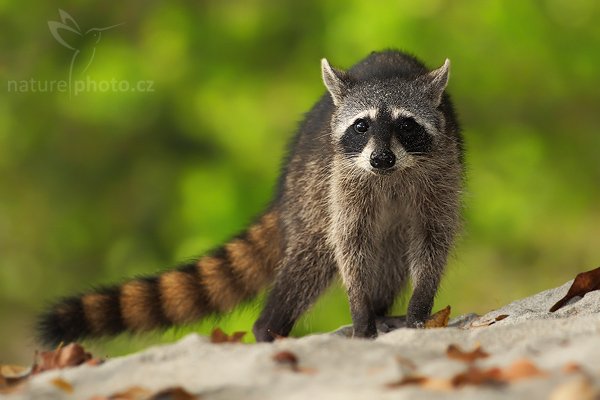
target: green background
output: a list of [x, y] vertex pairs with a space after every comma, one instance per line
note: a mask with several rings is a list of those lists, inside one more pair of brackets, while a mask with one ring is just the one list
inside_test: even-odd
[[[0, 0], [0, 363], [29, 363], [33, 353], [31, 322], [48, 300], [99, 284], [121, 281], [124, 277], [151, 273], [208, 250], [242, 229], [270, 199], [286, 144], [302, 117], [323, 92], [318, 61], [325, 56], [336, 66], [348, 67], [373, 50], [393, 47], [411, 51], [432, 67], [440, 66], [447, 56], [453, 61], [449, 89], [463, 124], [468, 152], [468, 186], [465, 196], [465, 229], [456, 249], [434, 308], [453, 305], [453, 313], [484, 312], [526, 295], [562, 284], [576, 274], [600, 265], [600, 31], [598, 2], [588, 0], [508, 1], [291, 1], [242, 0], [206, 1], [44, 2]], [[152, 92], [128, 91], [87, 92], [70, 96], [66, 92], [10, 91], [9, 80], [66, 81], [73, 52], [52, 37], [47, 21], [59, 21], [58, 7], [70, 13], [82, 30], [124, 23], [103, 33], [99, 43], [84, 38], [76, 42], [84, 58], [95, 49], [94, 59], [84, 74], [82, 61], [75, 64], [75, 79], [153, 82]], [[101, 356], [122, 354], [161, 341], [171, 342], [191, 331], [208, 332], [215, 323], [227, 331], [249, 330], [261, 307], [258, 302], [223, 319], [161, 333], [85, 344]], [[345, 296], [339, 287], [333, 288], [295, 328], [293, 335], [330, 330], [351, 321]]]

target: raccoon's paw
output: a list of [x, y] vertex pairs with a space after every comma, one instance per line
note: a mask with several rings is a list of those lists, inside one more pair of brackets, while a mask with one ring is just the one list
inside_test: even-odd
[[256, 340], [258, 342], [273, 342], [277, 336], [273, 334], [270, 328], [262, 326], [258, 326], [256, 323], [253, 328], [253, 332]]
[[255, 338], [257, 342], [272, 342], [277, 339], [285, 338], [289, 333], [290, 329], [279, 328], [275, 327], [271, 324], [267, 324], [260, 319], [255, 322], [253, 327], [253, 331]]
[[353, 333], [352, 337], [354, 338], [373, 339], [377, 337], [378, 335], [374, 319], [371, 323], [365, 325], [359, 324], [354, 324], [353, 329]]
[[412, 320], [408, 319], [407, 322], [406, 327], [414, 329], [424, 329], [425, 327], [425, 321], [417, 320]]
[[376, 319], [376, 324], [378, 332], [386, 333], [395, 330], [399, 328], [403, 328], [407, 327], [406, 316], [377, 316]]

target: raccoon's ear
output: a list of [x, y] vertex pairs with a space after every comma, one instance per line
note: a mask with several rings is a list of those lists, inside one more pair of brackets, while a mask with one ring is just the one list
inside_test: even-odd
[[450, 66], [450, 60], [446, 59], [443, 65], [437, 69], [430, 72], [425, 76], [426, 82], [427, 91], [431, 97], [436, 107], [441, 103], [442, 97], [448, 83]]
[[332, 67], [324, 57], [321, 61], [322, 78], [325, 85], [332, 97], [333, 101], [336, 106], [339, 105], [342, 99], [346, 94], [348, 89], [347, 84], [346, 74], [344, 71], [338, 70]]

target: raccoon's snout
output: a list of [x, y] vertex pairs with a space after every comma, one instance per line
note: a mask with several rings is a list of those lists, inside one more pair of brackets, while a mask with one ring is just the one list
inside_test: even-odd
[[384, 170], [393, 167], [396, 161], [396, 157], [395, 157], [394, 153], [389, 150], [381, 150], [379, 151], [375, 151], [371, 154], [370, 159], [370, 163], [373, 168]]

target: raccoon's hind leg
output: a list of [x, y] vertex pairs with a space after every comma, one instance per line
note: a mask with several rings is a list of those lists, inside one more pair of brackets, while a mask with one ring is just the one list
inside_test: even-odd
[[266, 304], [259, 318], [254, 324], [253, 331], [257, 341], [262, 342], [271, 342], [279, 336], [287, 336], [293, 327], [296, 321], [313, 303], [316, 299], [329, 285], [336, 271], [332, 256], [329, 251], [318, 251], [324, 245], [315, 240], [308, 243], [295, 243], [287, 249], [273, 287], [270, 293]]

